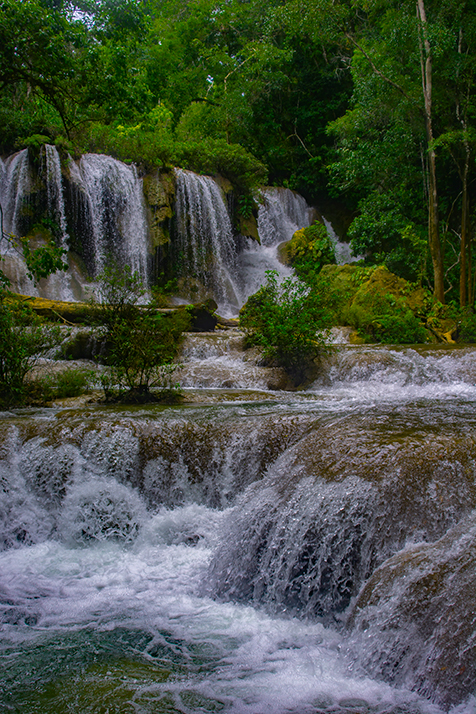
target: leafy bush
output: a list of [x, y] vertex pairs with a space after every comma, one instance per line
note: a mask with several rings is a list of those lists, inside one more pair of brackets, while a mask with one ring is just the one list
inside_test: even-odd
[[5, 408], [25, 404], [28, 400], [27, 379], [39, 358], [61, 342], [61, 333], [58, 326], [42, 324], [40, 320], [26, 304], [15, 301], [7, 302], [5, 293], [0, 299], [0, 406]]
[[156, 401], [158, 397], [150, 392], [153, 387], [161, 389], [160, 399], [169, 398], [178, 393], [178, 385], [173, 383], [172, 375], [177, 366], [172, 363], [177, 354], [183, 331], [189, 327], [190, 317], [185, 310], [169, 314], [159, 314], [154, 307], [137, 305], [144, 290], [137, 274], [132, 272], [129, 267], [123, 268], [112, 264], [100, 278], [102, 303], [99, 307], [98, 316], [104, 326], [103, 333], [107, 347], [107, 362], [110, 372], [102, 378], [106, 399], [127, 402], [137, 402]]
[[458, 341], [465, 343], [476, 343], [476, 314], [470, 310], [466, 310], [463, 314], [458, 326]]
[[47, 382], [52, 394], [52, 398], [59, 398], [76, 397], [82, 395], [90, 389], [96, 378], [96, 373], [94, 369], [80, 368], [69, 367], [65, 370], [52, 375], [47, 378]]
[[336, 264], [335, 247], [324, 225], [316, 221], [310, 226], [296, 231], [286, 248], [289, 261], [294, 268], [297, 275], [306, 282], [311, 282], [314, 277], [319, 273], [324, 264]]
[[303, 382], [314, 361], [322, 352], [325, 346], [323, 334], [318, 331], [322, 328], [323, 320], [319, 307], [313, 299], [310, 289], [301, 281], [289, 278], [279, 284], [277, 271], [267, 271], [267, 281], [258, 292], [250, 297], [240, 313], [240, 326], [246, 331], [248, 344], [259, 346], [266, 361], [283, 367], [292, 378], [297, 386]]
[[179, 166], [201, 173], [213, 174], [218, 173], [229, 179], [237, 191], [245, 195], [249, 194], [252, 189], [266, 182], [267, 172], [265, 165], [258, 160], [239, 144], [228, 144], [225, 139], [210, 139], [205, 141], [177, 143], [175, 156]]
[[237, 144], [229, 144], [223, 139], [211, 139], [196, 141], [176, 141], [166, 126], [160, 131], [153, 130], [146, 124], [133, 127], [114, 126], [91, 122], [86, 132], [77, 140], [76, 155], [87, 152], [106, 153], [126, 162], [132, 161], [148, 170], [153, 170], [164, 165], [174, 165], [200, 173], [213, 174], [221, 174], [230, 180], [238, 192], [247, 195], [257, 186], [266, 182], [267, 172], [266, 167], [243, 147]]

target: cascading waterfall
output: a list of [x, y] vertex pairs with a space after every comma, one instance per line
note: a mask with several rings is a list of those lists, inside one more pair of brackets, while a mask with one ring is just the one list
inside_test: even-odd
[[68, 238], [66, 222], [65, 207], [63, 195], [63, 189], [60, 158], [56, 147], [48, 144], [44, 146], [45, 167], [48, 211], [48, 215], [57, 224], [61, 247], [68, 250]]
[[258, 215], [258, 230], [261, 243], [266, 246], [279, 244], [290, 239], [296, 230], [311, 225], [313, 210], [307, 203], [303, 197], [289, 189], [283, 188], [269, 188], [263, 189], [261, 193]]
[[313, 211], [302, 196], [288, 189], [282, 188], [266, 188], [261, 191], [259, 199], [258, 222], [257, 220], [260, 244], [251, 239], [246, 239], [243, 250], [239, 253], [237, 270], [240, 289], [240, 300], [243, 305], [249, 296], [256, 292], [266, 279], [266, 271], [273, 270], [283, 279], [292, 275], [292, 270], [281, 262], [278, 256], [279, 245], [284, 242], [290, 240], [295, 231], [309, 225], [312, 221]]
[[352, 251], [350, 243], [340, 240], [335, 231], [330, 221], [323, 216], [321, 217], [328, 233], [335, 247], [335, 251], [336, 261], [338, 265], [342, 265], [358, 261], [361, 257], [352, 255]]
[[[147, 224], [142, 185], [135, 168], [105, 155], [86, 154], [77, 165], [70, 157], [67, 169], [71, 196], [71, 214], [69, 218], [72, 231], [82, 244], [83, 258], [94, 277], [103, 269], [107, 255], [111, 255], [122, 265], [128, 264], [140, 277], [144, 285], [148, 287], [148, 265], [149, 245]], [[32, 178], [27, 148], [2, 162], [0, 197], [4, 215], [4, 231], [16, 235], [24, 235], [30, 228], [29, 205], [43, 213], [49, 221], [58, 244], [65, 249], [69, 248], [68, 221], [60, 157], [55, 146], [45, 145], [40, 154], [39, 181], [44, 183], [44, 196], [40, 194]], [[1, 247], [2, 253], [8, 256], [7, 271], [12, 279], [14, 290], [28, 294], [64, 300], [84, 299], [87, 280], [74, 265], [66, 274], [52, 276], [37, 289], [27, 277], [24, 264], [18, 253], [4, 240]]]
[[4, 217], [4, 232], [16, 235], [19, 233], [18, 219], [20, 210], [29, 193], [30, 184], [31, 182], [28, 158], [28, 150], [25, 149], [12, 156], [8, 157], [4, 164], [4, 169], [2, 173], [1, 197], [1, 201]]
[[77, 185], [77, 189], [86, 197], [89, 216], [89, 243], [92, 253], [93, 270], [95, 275], [101, 272], [105, 265], [107, 256], [112, 256], [121, 264], [130, 266], [133, 272], [137, 272], [144, 285], [148, 288], [148, 240], [146, 215], [142, 187], [142, 180], [138, 178], [136, 169], [106, 155], [86, 154], [81, 157], [78, 172], [73, 168], [71, 172], [71, 180]]
[[114, 711], [256, 714], [364, 714], [442, 714], [456, 705], [458, 714], [474, 712], [475, 651], [474, 636], [476, 464], [476, 348], [404, 348], [343, 346], [323, 363], [323, 376], [304, 393], [269, 392], [251, 353], [240, 353], [240, 335], [189, 335], [181, 355], [189, 386], [184, 406], [56, 408], [0, 415], [0, 654], [2, 661], [0, 704], [8, 711], [52, 713]]
[[240, 305], [235, 282], [236, 248], [230, 218], [219, 186], [211, 177], [198, 175], [192, 172], [176, 169], [176, 237], [174, 241], [175, 260], [180, 264], [180, 273], [184, 276], [195, 278], [198, 282], [196, 295], [198, 298], [210, 295], [215, 299], [223, 315], [236, 313]]
[[[247, 298], [264, 283], [266, 270], [276, 270], [282, 278], [292, 275], [291, 269], [281, 263], [278, 256], [278, 245], [290, 239], [295, 231], [312, 223], [313, 211], [299, 194], [285, 188], [265, 188], [259, 196], [258, 229], [261, 243], [241, 237], [236, 243], [224, 196], [214, 178], [176, 169], [176, 215], [171, 257], [175, 268], [184, 279], [181, 288], [182, 297], [195, 302], [211, 296], [217, 301], [220, 313], [226, 317], [236, 316]], [[77, 163], [69, 157], [64, 180], [57, 147], [45, 145], [40, 155], [40, 178], [45, 186], [46, 216], [52, 224], [56, 239], [62, 247], [67, 248], [71, 242], [93, 278], [102, 272], [108, 255], [138, 273], [144, 285], [148, 287], [150, 252], [147, 219], [142, 183], [135, 168], [106, 155], [86, 154]], [[4, 212], [4, 229], [15, 234], [28, 230], [26, 205], [39, 199], [31, 174], [31, 169], [26, 149], [2, 162], [0, 198]], [[9, 246], [3, 245], [2, 252], [11, 254], [8, 267], [17, 291], [65, 300], [86, 299], [93, 288], [73, 260], [66, 276], [53, 276], [38, 289], [28, 280], [23, 263]]]
[[[3, 229], [5, 233], [15, 235], [22, 235], [22, 216], [29, 203], [31, 183], [30, 169], [28, 157], [28, 150], [24, 149], [6, 159], [2, 164], [0, 191], [0, 201], [3, 211]], [[20, 250], [6, 240], [0, 240], [0, 254], [2, 258], [2, 268], [10, 280], [13, 289], [20, 293], [34, 295], [38, 295], [38, 291], [33, 281], [29, 279], [26, 268]]]

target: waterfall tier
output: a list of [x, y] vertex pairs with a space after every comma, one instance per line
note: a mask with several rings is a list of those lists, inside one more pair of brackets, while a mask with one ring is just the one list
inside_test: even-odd
[[26, 149], [0, 163], [0, 200], [4, 214], [4, 230], [14, 235], [29, 236], [36, 242], [52, 237], [62, 248], [69, 249], [69, 272], [63, 276], [54, 276], [37, 287], [29, 280], [21, 256], [3, 241], [0, 248], [6, 259], [4, 266], [17, 292], [63, 300], [88, 299], [93, 288], [90, 283], [111, 259], [128, 266], [139, 275], [145, 286], [149, 287], [154, 275], [162, 273], [178, 279], [180, 297], [196, 302], [212, 296], [218, 304], [220, 313], [226, 317], [236, 316], [247, 298], [264, 283], [266, 270], [276, 270], [283, 277], [293, 272], [278, 260], [278, 244], [290, 239], [295, 231], [310, 224], [313, 214], [303, 197], [288, 189], [268, 188], [260, 190], [257, 228], [261, 242], [239, 236], [232, 223], [235, 218], [220, 186], [213, 178], [178, 169], [162, 185], [160, 175], [148, 177], [146, 192], [135, 168], [106, 155], [84, 154], [77, 163], [70, 158], [62, 161], [55, 146], [44, 145], [35, 164]]
[[188, 171], [176, 170], [176, 239], [173, 245], [174, 260], [179, 264], [179, 274], [186, 279], [192, 278], [197, 280], [195, 298], [214, 297], [223, 315], [236, 312], [240, 306], [234, 281], [236, 250], [231, 222], [220, 188], [211, 177], [201, 176]]
[[70, 157], [63, 167], [56, 147], [46, 144], [40, 153], [38, 171], [31, 163], [26, 149], [2, 162], [0, 193], [0, 200], [4, 215], [4, 231], [17, 236], [30, 235], [34, 241], [42, 243], [45, 237], [54, 239], [58, 245], [66, 250], [72, 248], [87, 268], [89, 276], [78, 266], [78, 261], [70, 256], [68, 272], [64, 275], [57, 274], [41, 281], [38, 288], [28, 279], [23, 261], [17, 250], [3, 240], [0, 248], [6, 259], [4, 269], [12, 281], [14, 290], [22, 293], [64, 300], [88, 299], [88, 281], [102, 271], [107, 260], [113, 259], [137, 272], [147, 288], [149, 282], [148, 271], [149, 241], [142, 182], [137, 175], [136, 169], [108, 156], [91, 154], [85, 154], [77, 165]]

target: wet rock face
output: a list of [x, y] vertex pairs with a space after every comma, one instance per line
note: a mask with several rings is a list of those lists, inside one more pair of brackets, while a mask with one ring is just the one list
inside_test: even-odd
[[168, 223], [173, 215], [173, 207], [175, 196], [175, 186], [173, 174], [166, 172], [155, 172], [157, 173], [146, 176], [143, 181], [144, 194], [149, 214], [149, 225], [151, 245], [155, 248], [162, 246], [168, 243], [170, 239], [168, 227]]
[[[437, 541], [408, 548], [385, 561], [364, 586], [351, 612], [348, 627], [354, 631], [352, 646], [359, 651], [362, 664], [366, 670], [397, 686], [406, 686], [448, 708], [460, 702], [473, 693], [476, 669], [476, 517], [474, 512]], [[378, 640], [378, 649], [369, 644]]]

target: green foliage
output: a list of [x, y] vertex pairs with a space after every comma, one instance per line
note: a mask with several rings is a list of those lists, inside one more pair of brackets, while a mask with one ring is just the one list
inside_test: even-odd
[[335, 255], [335, 247], [325, 227], [322, 223], [316, 221], [310, 226], [296, 231], [291, 240], [286, 246], [287, 254], [289, 260], [299, 278], [307, 282], [312, 282], [313, 277], [317, 276], [324, 264], [335, 264], [336, 260]]
[[[190, 319], [186, 310], [168, 314], [158, 313], [156, 308], [143, 306], [137, 304], [143, 294], [143, 288], [137, 274], [132, 272], [129, 267], [123, 269], [115, 264], [106, 269], [99, 279], [101, 287], [101, 303], [97, 316], [104, 327], [102, 334], [107, 346], [107, 363], [110, 371], [102, 378], [106, 399], [133, 402], [155, 401], [159, 398], [171, 398], [179, 393], [179, 385], [173, 382], [172, 377], [177, 365], [172, 364], [177, 354], [183, 331], [189, 327]], [[161, 395], [151, 395], [151, 388], [158, 388]]]
[[97, 375], [95, 369], [69, 367], [65, 370], [36, 378], [28, 381], [26, 385], [27, 398], [29, 402], [40, 405], [45, 404], [57, 399], [77, 397], [89, 391], [97, 379]]
[[175, 154], [177, 161], [177, 165], [205, 174], [220, 174], [228, 178], [239, 193], [248, 194], [256, 187], [266, 182], [267, 172], [265, 165], [259, 161], [240, 145], [236, 144], [229, 144], [223, 139], [209, 140], [197, 142], [177, 143], [175, 147]]
[[251, 195], [240, 195], [237, 200], [238, 204], [238, 212], [241, 217], [245, 219], [249, 218], [253, 215], [253, 211], [257, 208], [254, 200]]
[[158, 284], [152, 287], [151, 291], [152, 295], [151, 300], [151, 306], [158, 308], [167, 308], [170, 304], [170, 299], [178, 290], [178, 286], [177, 279], [166, 280], [163, 272], [158, 279]]
[[12, 300], [7, 302], [7, 296], [4, 292], [0, 297], [0, 406], [4, 408], [21, 405], [28, 401], [27, 380], [39, 358], [49, 350], [58, 345], [61, 339], [61, 335], [59, 327], [51, 325], [44, 325], [26, 304]]
[[458, 341], [465, 343], [476, 343], [476, 315], [472, 310], [467, 310], [463, 312], [458, 324]]
[[276, 271], [267, 271], [267, 281], [256, 294], [250, 297], [240, 313], [240, 325], [247, 333], [247, 344], [261, 347], [264, 359], [269, 363], [275, 363], [284, 368], [293, 379], [297, 386], [305, 380], [306, 373], [324, 349], [324, 337], [322, 332], [323, 322], [319, 307], [313, 300], [309, 287], [300, 281], [289, 278], [278, 284], [278, 275]]
[[[57, 271], [66, 270], [68, 266], [63, 259], [66, 253], [64, 249], [58, 246], [51, 240], [36, 248], [32, 249], [28, 237], [17, 237], [3, 233], [3, 237], [0, 237], [0, 244], [2, 239], [8, 243], [22, 256], [26, 264], [28, 277], [36, 282], [44, 278]], [[0, 289], [8, 287], [10, 281], [3, 272], [0, 267]], [[3, 258], [0, 255], [0, 266]]]
[[90, 124], [88, 128], [84, 129], [75, 149], [78, 155], [87, 151], [99, 153], [106, 153], [124, 161], [133, 161], [147, 170], [152, 170], [161, 166], [179, 166], [203, 174], [220, 174], [229, 179], [238, 192], [249, 195], [254, 188], [266, 182], [267, 174], [265, 166], [241, 146], [227, 143], [224, 139], [207, 139], [184, 141], [178, 141], [174, 138], [167, 125], [161, 131], [153, 130], [146, 123], [130, 127], [107, 125], [96, 122]]
[[72, 368], [72, 367], [52, 375], [49, 379], [50, 387], [54, 397], [59, 398], [77, 397], [89, 390], [97, 377], [96, 371], [92, 369], [82, 368]]

